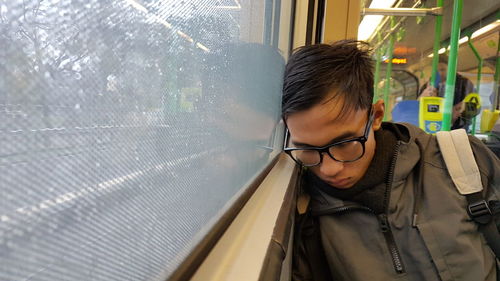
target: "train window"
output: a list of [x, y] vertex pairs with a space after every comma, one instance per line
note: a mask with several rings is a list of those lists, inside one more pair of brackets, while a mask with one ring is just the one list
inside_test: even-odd
[[265, 20], [269, 1], [207, 0], [115, 0], [111, 1], [29, 0], [0, 1], [0, 205], [0, 280], [138, 280], [167, 278], [220, 217], [241, 189], [270, 162], [280, 111], [281, 83], [284, 61], [278, 50], [264, 40], [273, 20]]

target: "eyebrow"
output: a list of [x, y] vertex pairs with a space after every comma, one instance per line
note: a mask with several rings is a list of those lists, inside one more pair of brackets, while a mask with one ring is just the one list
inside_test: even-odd
[[344, 140], [351, 138], [356, 137], [357, 133], [358, 132], [346, 132], [330, 140], [326, 145], [322, 146], [318, 146], [307, 144], [308, 143], [296, 142], [292, 141], [295, 147], [316, 147], [314, 148], [327, 146], [329, 145], [339, 141]]

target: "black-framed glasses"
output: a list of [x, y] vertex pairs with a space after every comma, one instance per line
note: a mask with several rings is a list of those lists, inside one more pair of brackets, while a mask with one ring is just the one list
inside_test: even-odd
[[368, 139], [369, 133], [375, 116], [370, 111], [369, 116], [364, 132], [363, 136], [348, 139], [333, 143], [323, 147], [312, 147], [290, 148], [284, 148], [284, 151], [296, 162], [300, 165], [308, 167], [316, 166], [322, 163], [324, 153], [326, 153], [334, 160], [340, 162], [353, 162], [360, 159], [365, 154], [365, 144]]

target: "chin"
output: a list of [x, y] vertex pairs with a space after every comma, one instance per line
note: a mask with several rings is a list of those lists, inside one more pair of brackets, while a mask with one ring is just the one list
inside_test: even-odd
[[338, 189], [348, 189], [352, 187], [354, 185], [350, 185], [348, 186], [341, 186], [335, 187]]
[[334, 187], [338, 189], [348, 189], [354, 186], [353, 185], [352, 183], [351, 185], [341, 186], [337, 186], [331, 185]]

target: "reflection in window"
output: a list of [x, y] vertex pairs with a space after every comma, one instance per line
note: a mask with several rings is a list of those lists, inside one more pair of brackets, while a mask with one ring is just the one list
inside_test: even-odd
[[269, 161], [276, 123], [279, 119], [283, 60], [276, 49], [260, 44], [264, 27], [264, 0], [247, 1], [223, 0], [160, 1], [132, 0], [98, 1], [42, 0], [34, 1], [0, 1], [0, 176], [0, 280], [130, 280], [163, 279], [173, 271], [220, 216], [229, 202]]

